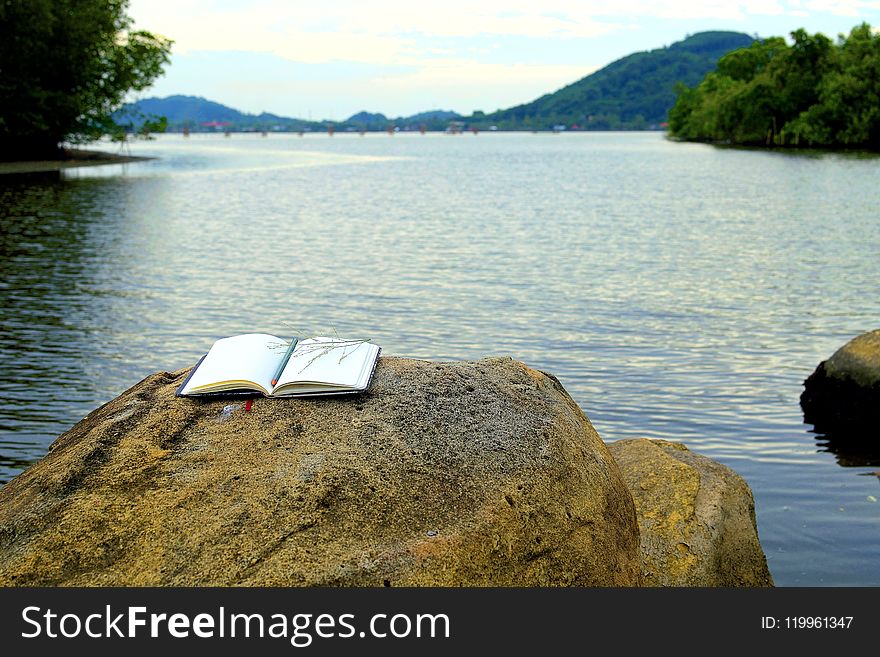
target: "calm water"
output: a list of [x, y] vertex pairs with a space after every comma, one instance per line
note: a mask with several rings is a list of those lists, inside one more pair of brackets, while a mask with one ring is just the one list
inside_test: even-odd
[[219, 337], [255, 330], [273, 333], [338, 331], [343, 336], [372, 338], [388, 353], [440, 360], [510, 355], [558, 376], [607, 441], [640, 436], [675, 440], [735, 468], [754, 490], [761, 538], [777, 585], [880, 585], [880, 455], [841, 453], [804, 426], [798, 403], [802, 380], [847, 339], [880, 325], [880, 159], [833, 155], [798, 156], [667, 143], [659, 133], [555, 135], [522, 134], [354, 136], [170, 136], [133, 146], [133, 153], [160, 157], [148, 162], [73, 170], [53, 176], [0, 176], [0, 215], [2, 254], [0, 349], [0, 480], [6, 481], [43, 455], [50, 442], [91, 410], [153, 372], [189, 366]]

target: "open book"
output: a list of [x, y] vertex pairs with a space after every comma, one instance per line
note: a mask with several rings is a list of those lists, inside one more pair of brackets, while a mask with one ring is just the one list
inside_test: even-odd
[[[282, 396], [353, 393], [365, 390], [369, 385], [381, 348], [365, 341], [323, 337], [315, 337], [298, 342], [280, 373], [279, 368], [287, 356], [289, 341], [267, 334], [244, 334], [218, 340], [193, 369], [186, 381], [177, 389], [176, 396], [189, 396], [254, 392], [273, 397]], [[277, 383], [272, 384], [277, 373]]]

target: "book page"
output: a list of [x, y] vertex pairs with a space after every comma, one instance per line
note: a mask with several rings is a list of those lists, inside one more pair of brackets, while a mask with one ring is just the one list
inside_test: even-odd
[[286, 350], [286, 342], [281, 338], [266, 334], [244, 334], [219, 340], [215, 342], [182, 392], [186, 394], [212, 388], [220, 387], [227, 389], [233, 388], [240, 383], [254, 383], [268, 394], [271, 389], [271, 379]]
[[293, 383], [309, 383], [320, 384], [328, 389], [337, 388], [356, 388], [363, 378], [363, 373], [368, 365], [372, 365], [370, 358], [375, 358], [377, 347], [367, 342], [355, 340], [341, 340], [337, 338], [317, 337], [301, 341], [296, 347], [278, 382], [277, 388]]

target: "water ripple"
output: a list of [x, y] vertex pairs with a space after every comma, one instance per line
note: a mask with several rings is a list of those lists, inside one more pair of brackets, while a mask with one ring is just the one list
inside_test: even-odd
[[867, 500], [878, 491], [875, 454], [848, 454], [803, 424], [797, 401], [803, 379], [844, 341], [877, 325], [880, 309], [875, 283], [880, 277], [880, 162], [831, 156], [807, 158], [668, 143], [659, 134], [572, 134], [553, 137], [495, 134], [469, 139], [436, 135], [261, 137], [167, 136], [134, 149], [160, 159], [130, 165], [76, 169], [59, 177], [0, 177], [0, 256], [3, 260], [0, 400], [0, 480], [7, 480], [45, 453], [48, 443], [90, 411], [152, 372], [189, 366], [220, 336], [250, 331], [326, 331], [372, 338], [389, 354], [452, 360], [508, 354], [557, 375], [606, 440], [645, 437], [679, 441], [740, 471], [755, 492], [760, 533], [777, 584], [880, 585], [880, 506]]

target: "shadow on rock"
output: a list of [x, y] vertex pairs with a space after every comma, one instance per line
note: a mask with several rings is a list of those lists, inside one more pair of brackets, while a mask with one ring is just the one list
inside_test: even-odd
[[823, 434], [830, 445], [828, 451], [836, 453], [857, 453], [880, 452], [876, 440], [880, 423], [880, 328], [858, 336], [839, 349], [828, 359], [820, 363], [815, 370], [804, 382], [804, 389], [800, 401], [806, 423], [814, 425], [816, 434]]

